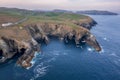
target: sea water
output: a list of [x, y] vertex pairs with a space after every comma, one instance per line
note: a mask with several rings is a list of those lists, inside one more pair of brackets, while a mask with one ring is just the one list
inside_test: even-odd
[[41, 51], [42, 49], [41, 53], [37, 54], [35, 58], [34, 58], [32, 62], [33, 66], [28, 69], [21, 68], [21, 67], [15, 64], [16, 62], [16, 60], [10, 60], [8, 63], [0, 65], [0, 80], [120, 80], [120, 16], [103, 16], [105, 15], [100, 16], [94, 15], [96, 16], [90, 16], [99, 24], [92, 28], [91, 33], [93, 33], [96, 37], [102, 48], [102, 51], [99, 53], [95, 51], [94, 50], [94, 49], [88, 46], [83, 46], [79, 48], [76, 48], [74, 44], [71, 44], [65, 45], [63, 42], [56, 39], [51, 39], [51, 41], [48, 46], [44, 45], [42, 46]]

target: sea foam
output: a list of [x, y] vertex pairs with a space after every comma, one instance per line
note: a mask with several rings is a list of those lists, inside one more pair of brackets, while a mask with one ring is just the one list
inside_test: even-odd
[[39, 53], [37, 52], [35, 52], [34, 57], [30, 63], [32, 64], [32, 66], [25, 68], [28, 69], [29, 69], [34, 66], [34, 65], [37, 60], [37, 56], [40, 55], [40, 51]]

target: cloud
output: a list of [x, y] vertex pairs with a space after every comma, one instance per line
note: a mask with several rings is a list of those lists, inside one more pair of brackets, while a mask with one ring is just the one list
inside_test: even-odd
[[3, 7], [7, 6], [8, 7], [16, 7], [20, 8], [35, 9], [45, 9], [47, 10], [54, 9], [58, 8], [56, 9], [64, 9], [77, 10], [86, 9], [84, 10], [89, 9], [103, 9], [112, 10], [119, 9], [120, 5], [120, 1], [118, 0], [0, 0], [0, 6]]

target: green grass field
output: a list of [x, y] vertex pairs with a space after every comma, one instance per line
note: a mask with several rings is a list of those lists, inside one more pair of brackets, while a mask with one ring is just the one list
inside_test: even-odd
[[35, 23], [59, 23], [67, 25], [74, 28], [77, 27], [79, 27], [73, 23], [73, 21], [76, 22], [78, 22], [84, 19], [88, 18], [88, 16], [77, 14], [71, 13], [57, 12], [38, 12], [26, 10], [18, 9], [14, 8], [12, 9], [4, 8], [0, 8], [0, 15], [3, 14], [8, 15], [14, 17], [21, 18], [21, 19], [26, 17], [29, 19], [26, 21], [22, 23], [24, 24], [28, 24], [32, 23], [30, 24]]

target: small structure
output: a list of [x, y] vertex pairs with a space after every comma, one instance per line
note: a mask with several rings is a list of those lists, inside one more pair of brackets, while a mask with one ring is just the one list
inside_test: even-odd
[[13, 23], [9, 22], [8, 23], [4, 23], [3, 22], [2, 27], [5, 27], [13, 25]]

